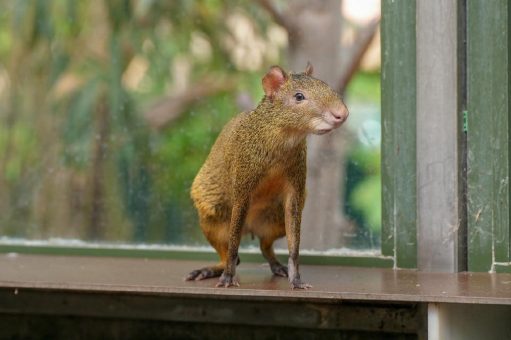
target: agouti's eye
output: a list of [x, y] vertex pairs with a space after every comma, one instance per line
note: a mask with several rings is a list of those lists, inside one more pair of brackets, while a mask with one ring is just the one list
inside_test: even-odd
[[300, 102], [304, 100], [305, 100], [305, 96], [301, 93], [299, 92], [294, 95], [294, 96], [296, 100], [296, 101]]

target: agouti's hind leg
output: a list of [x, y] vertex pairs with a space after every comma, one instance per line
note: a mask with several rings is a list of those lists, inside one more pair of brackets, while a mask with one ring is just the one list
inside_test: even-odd
[[209, 278], [220, 277], [224, 270], [227, 258], [228, 242], [227, 230], [228, 226], [226, 223], [210, 223], [201, 220], [201, 227], [210, 244], [214, 247], [220, 258], [220, 262], [216, 265], [208, 267], [205, 267], [191, 271], [185, 278], [186, 281], [207, 279]]
[[281, 264], [277, 259], [274, 252], [273, 247], [273, 243], [276, 238], [270, 237], [261, 237], [260, 240], [260, 248], [263, 255], [268, 262], [270, 266], [272, 273], [275, 275], [283, 277], [288, 277], [288, 270], [286, 266]]

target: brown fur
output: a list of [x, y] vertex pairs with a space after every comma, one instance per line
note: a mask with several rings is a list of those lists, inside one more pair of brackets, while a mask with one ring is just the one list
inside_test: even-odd
[[[264, 98], [254, 111], [242, 113], [233, 118], [222, 130], [209, 155], [192, 184], [191, 195], [199, 215], [201, 227], [207, 239], [220, 256], [220, 263], [214, 267], [207, 267], [193, 271], [186, 278], [190, 280], [221, 276], [218, 286], [228, 287], [238, 284], [234, 277], [236, 266], [239, 262], [238, 249], [242, 234], [251, 233], [260, 239], [261, 251], [269, 263], [273, 273], [282, 276], [288, 276], [293, 288], [310, 288], [308, 284], [301, 282], [298, 270], [298, 258], [301, 215], [305, 199], [306, 157], [306, 134], [326, 132], [315, 130], [315, 124], [322, 119], [324, 112], [334, 112], [329, 119], [337, 119], [332, 129], [337, 127], [347, 118], [348, 112], [339, 96], [323, 82], [311, 77], [312, 66], [308, 65], [305, 73], [287, 74], [280, 67], [273, 66], [263, 79]], [[273, 241], [287, 235], [290, 256], [289, 269], [278, 262], [273, 251]], [[307, 100], [297, 100], [298, 91], [304, 95]]]

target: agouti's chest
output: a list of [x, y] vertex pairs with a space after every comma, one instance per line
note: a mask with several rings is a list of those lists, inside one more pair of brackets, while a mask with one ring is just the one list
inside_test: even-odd
[[251, 232], [259, 236], [263, 233], [268, 219], [275, 219], [275, 217], [270, 216], [275, 214], [280, 215], [283, 205], [283, 201], [290, 187], [288, 178], [284, 172], [279, 169], [277, 170], [271, 171], [265, 176], [264, 176], [250, 196], [249, 210], [247, 216], [244, 232]]
[[296, 183], [306, 179], [296, 177], [305, 177], [305, 163], [302, 156], [301, 149], [295, 147], [288, 153], [282, 152], [282, 150], [278, 153], [280, 157], [271, 156], [272, 161], [259, 180], [257, 185], [250, 193], [250, 206], [265, 205], [276, 200], [281, 201], [293, 188], [291, 183]]
[[287, 174], [281, 169], [273, 169], [266, 174], [259, 182], [255, 189], [251, 195], [251, 205], [267, 202], [277, 199], [284, 195], [289, 186], [288, 181]]

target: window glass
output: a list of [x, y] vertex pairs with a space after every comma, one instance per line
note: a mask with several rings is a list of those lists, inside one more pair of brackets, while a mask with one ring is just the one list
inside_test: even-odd
[[[378, 22], [380, 5], [378, 0], [313, 2], [305, 1], [129, 1], [8, 1], [0, 3], [0, 238], [2, 242], [44, 241], [65, 243], [90, 241], [121, 244], [206, 245], [189, 192], [192, 181], [225, 123], [237, 113], [254, 108], [262, 97], [261, 78], [273, 63], [302, 73], [308, 60], [312, 62], [317, 76], [339, 91], [344, 89], [344, 99], [350, 111], [349, 123], [324, 138], [331, 142], [310, 141], [309, 157], [318, 160], [309, 166], [309, 173], [330, 163], [326, 180], [310, 176], [313, 186], [308, 186], [308, 198], [320, 208], [305, 209], [302, 239], [303, 248], [321, 251], [332, 249], [351, 249], [379, 251], [381, 223], [380, 130], [380, 64]], [[255, 244], [248, 237], [244, 246]]]

